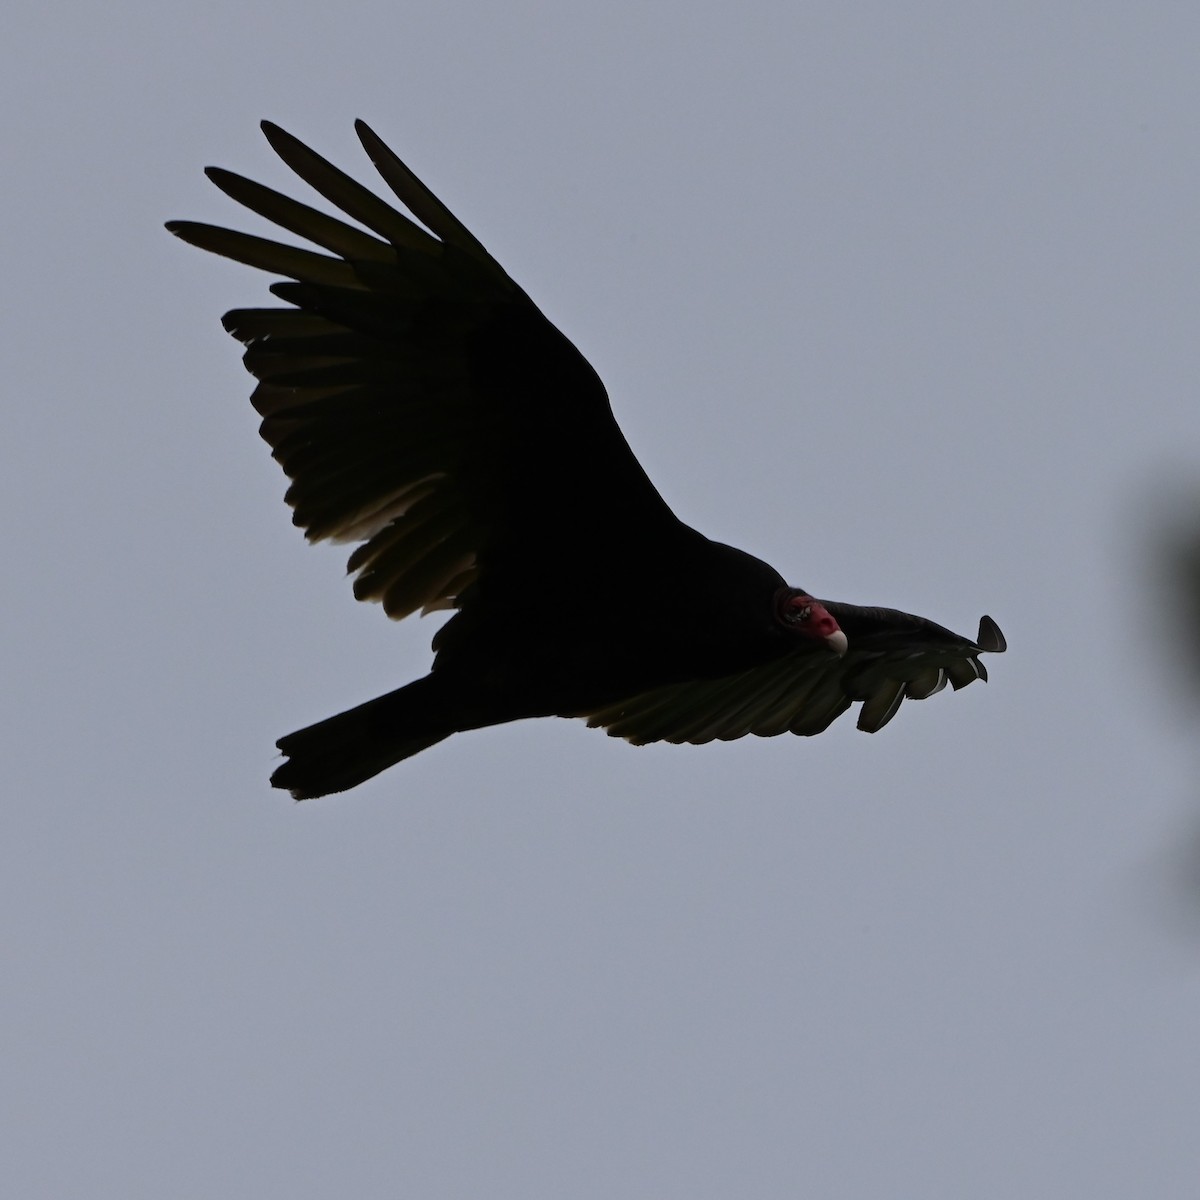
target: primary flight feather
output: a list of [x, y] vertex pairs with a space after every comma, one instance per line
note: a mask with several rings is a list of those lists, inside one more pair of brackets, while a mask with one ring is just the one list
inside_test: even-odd
[[348, 561], [357, 598], [379, 601], [391, 618], [440, 609], [456, 610], [434, 638], [435, 660], [428, 676], [278, 740], [286, 759], [271, 779], [298, 799], [344, 791], [456, 732], [533, 716], [579, 717], [635, 744], [818, 733], [859, 700], [858, 727], [874, 733], [891, 719], [902, 702], [988, 677], [979, 655], [1006, 649], [999, 627], [986, 615], [973, 642], [918, 616], [816, 599], [757, 558], [704, 537], [678, 520], [644, 472], [614, 420], [604, 387], [592, 368], [473, 236], [361, 120], [355, 128], [377, 171], [411, 217], [358, 183], [275, 125], [262, 123], [269, 143], [293, 171], [356, 224], [348, 223], [231, 172], [209, 167], [207, 174], [229, 197], [320, 248], [320, 253], [197, 222], [170, 222], [169, 230], [196, 246], [285, 278], [270, 289], [286, 306], [231, 310], [222, 323], [243, 344], [262, 435], [292, 482], [285, 497], [309, 539], [358, 542]]

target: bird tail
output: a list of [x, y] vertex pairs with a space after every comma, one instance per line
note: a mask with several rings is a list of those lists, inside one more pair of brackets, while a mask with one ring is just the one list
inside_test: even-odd
[[446, 706], [435, 692], [430, 675], [401, 688], [285, 736], [276, 743], [288, 760], [273, 772], [270, 783], [289, 792], [296, 800], [307, 799], [347, 790], [448, 737], [459, 728], [445, 716]]

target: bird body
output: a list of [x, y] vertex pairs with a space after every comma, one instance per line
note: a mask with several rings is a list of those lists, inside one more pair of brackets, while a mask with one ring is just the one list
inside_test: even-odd
[[361, 121], [358, 134], [381, 176], [417, 221], [412, 220], [272, 124], [262, 126], [275, 150], [305, 180], [358, 224], [347, 223], [225, 170], [207, 172], [230, 197], [331, 253], [322, 254], [195, 222], [169, 222], [170, 231], [204, 249], [286, 277], [270, 290], [289, 307], [233, 310], [224, 326], [244, 344], [263, 436], [292, 482], [286, 497], [308, 538], [357, 542], [349, 561], [357, 598], [380, 601], [390, 617], [452, 608], [455, 613], [434, 637], [435, 660], [429, 676], [279, 740], [287, 759], [271, 780], [300, 799], [345, 790], [456, 732], [528, 717], [581, 717], [633, 742], [728, 739], [748, 734], [816, 733], [861, 699], [860, 728], [878, 729], [902, 701], [987, 677], [978, 654], [1006, 648], [1000, 630], [985, 616], [975, 643], [909, 614], [818, 601], [756, 557], [709, 539], [679, 521], [644, 472], [620, 431], [597, 373], [476, 240]]

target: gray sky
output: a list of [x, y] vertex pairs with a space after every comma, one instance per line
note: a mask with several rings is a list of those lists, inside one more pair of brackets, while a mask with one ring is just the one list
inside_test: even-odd
[[[0, 1121], [9, 1194], [60, 1198], [591, 1197], [1193, 1197], [1200, 1172], [1200, 833], [1192, 700], [1169, 671], [1171, 628], [1155, 573], [1152, 520], [1200, 482], [1197, 8], [1180, 4], [425, 4], [204, 4], [191, 14], [119, 0], [109, 7], [17, 5], [2, 47], [5, 422], [0, 469], [6, 536]], [[769, 560], [793, 582], [828, 598], [908, 608], [970, 635], [986, 610], [1010, 638], [988, 685], [910, 705], [874, 739], [844, 720], [822, 737], [636, 750], [573, 722], [532, 722], [455, 737], [341, 799], [296, 805], [268, 787], [276, 736], [425, 673], [435, 620], [395, 624], [350, 597], [340, 550], [307, 548], [290, 521], [221, 312], [265, 297], [265, 279], [176, 243], [160, 227], [171, 216], [248, 223], [199, 174], [212, 162], [294, 190], [256, 128], [268, 116], [366, 180], [371, 172], [350, 125], [362, 115], [448, 203], [596, 365], [642, 463], [685, 521]]]

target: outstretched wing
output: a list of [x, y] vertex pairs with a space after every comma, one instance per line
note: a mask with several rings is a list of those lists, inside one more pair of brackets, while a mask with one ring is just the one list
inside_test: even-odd
[[660, 687], [588, 714], [588, 724], [639, 745], [657, 741], [700, 744], [715, 740], [733, 740], [749, 734], [766, 737], [789, 733], [806, 736], [821, 733], [856, 701], [862, 701], [857, 728], [875, 733], [892, 719], [904, 699], [925, 699], [949, 684], [956, 690], [988, 675], [978, 655], [1007, 649], [1003, 635], [991, 617], [983, 616], [975, 643], [922, 618], [891, 610], [824, 602], [848, 636], [849, 650], [839, 659], [808, 643], [772, 662], [726, 678]]
[[331, 253], [320, 253], [201, 223], [172, 221], [167, 229], [198, 247], [287, 278], [270, 289], [289, 306], [233, 310], [222, 319], [227, 330], [246, 345], [245, 365], [259, 381], [251, 400], [262, 417], [261, 433], [292, 482], [285, 497], [309, 539], [361, 542], [348, 561], [357, 598], [381, 601], [389, 617], [452, 606], [496, 558], [504, 561], [507, 580], [550, 559], [558, 565], [616, 555], [623, 537], [668, 537], [682, 528], [640, 467], [615, 421], [603, 385], [591, 367], [468, 231], [361, 121], [355, 129], [373, 163], [415, 222], [277, 127], [264, 121], [263, 129], [274, 150], [306, 182], [357, 224], [333, 217], [228, 171], [209, 167], [207, 175], [234, 200]]

